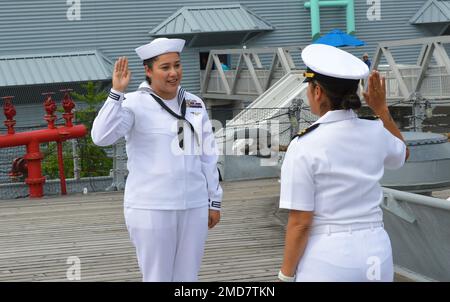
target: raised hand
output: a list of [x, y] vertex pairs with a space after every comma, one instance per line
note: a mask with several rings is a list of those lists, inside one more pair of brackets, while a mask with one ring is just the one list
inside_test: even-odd
[[125, 57], [120, 57], [115, 63], [113, 74], [112, 83], [113, 83], [112, 88], [117, 91], [124, 92], [125, 92], [126, 89], [130, 81], [131, 75], [131, 73], [128, 68], [128, 59]]
[[372, 109], [375, 114], [379, 114], [387, 110], [386, 97], [386, 91], [385, 78], [380, 76], [379, 71], [373, 70], [368, 79], [368, 91], [363, 93], [365, 100], [368, 106]]
[[[370, 75], [368, 81], [368, 91], [363, 93], [366, 102], [376, 115], [378, 115], [382, 122], [385, 128], [395, 136], [404, 141], [404, 139], [401, 133], [391, 115], [388, 108], [386, 100], [386, 91], [385, 78], [380, 76], [378, 71], [374, 70]], [[406, 160], [409, 156], [409, 150], [410, 149], [406, 148]]]

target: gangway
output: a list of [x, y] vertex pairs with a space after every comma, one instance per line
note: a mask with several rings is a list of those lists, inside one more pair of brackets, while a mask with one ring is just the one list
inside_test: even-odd
[[[303, 82], [304, 79], [303, 72], [296, 70], [288, 73], [275, 84], [262, 94], [253, 102], [242, 111], [226, 125], [233, 126], [245, 125], [249, 121], [257, 121], [257, 118], [262, 116], [255, 116], [255, 112], [251, 110], [255, 108], [259, 109], [264, 108], [271, 109], [284, 108], [288, 107], [294, 98], [301, 98], [306, 100], [306, 89], [309, 85]], [[267, 119], [272, 117], [277, 114], [272, 111], [261, 117]]]
[[[204, 99], [215, 100], [252, 101], [254, 100], [286, 74], [294, 70], [300, 70], [300, 67], [296, 66], [295, 61], [300, 62], [300, 47], [266, 47], [264, 48], [252, 48], [211, 50], [204, 70], [200, 72], [201, 84], [201, 94]], [[230, 70], [223, 70], [220, 59], [224, 56], [228, 57], [230, 64], [231, 62]]]
[[[420, 132], [424, 128], [423, 121], [432, 117], [445, 116], [447, 114], [434, 114], [433, 109], [437, 107], [450, 107], [450, 60], [445, 46], [450, 43], [450, 36], [440, 36], [423, 38], [380, 42], [374, 56], [372, 68], [379, 70], [386, 79], [387, 100], [390, 106], [403, 107], [408, 107], [412, 108], [408, 126], [404, 128]], [[410, 64], [399, 64], [393, 56], [400, 47], [409, 47], [407, 48], [422, 47], [418, 54], [417, 61]], [[438, 124], [434, 123], [432, 127], [448, 127], [448, 124]], [[381, 65], [383, 57], [386, 64]]]
[[[378, 46], [373, 58], [373, 63], [372, 68], [380, 70], [386, 76], [387, 88], [387, 96], [390, 102], [401, 101], [398, 105], [406, 105], [418, 95], [428, 99], [432, 102], [438, 104], [450, 100], [450, 60], [444, 45], [450, 43], [450, 36], [439, 36], [433, 37], [382, 42]], [[419, 45], [422, 49], [418, 53], [417, 61], [412, 64], [400, 64], [396, 62], [394, 55], [396, 48], [407, 47], [414, 47]], [[380, 64], [384, 56], [387, 65]]]
[[[278, 174], [279, 150], [280, 146], [287, 146], [294, 133], [300, 128], [306, 128], [318, 118], [310, 113], [306, 94], [308, 83], [303, 83], [304, 77], [302, 71], [294, 70], [289, 72], [267, 90], [231, 120], [226, 123], [226, 127], [218, 130], [215, 135], [220, 155], [218, 165], [223, 179], [231, 180], [244, 179], [250, 177], [258, 178], [263, 177], [273, 177]], [[254, 155], [244, 157], [234, 155]]]
[[284, 76], [249, 105], [231, 120], [226, 123], [226, 130], [220, 128], [215, 134], [218, 145], [224, 147], [224, 145], [230, 141], [234, 141], [236, 132], [247, 128], [257, 128], [260, 126], [267, 127], [267, 123], [277, 122], [279, 129], [280, 137], [278, 137], [279, 142], [287, 143], [295, 130], [292, 127], [291, 121], [287, 113], [289, 108], [294, 104], [298, 106], [298, 114], [301, 116], [296, 116], [296, 121], [300, 120], [296, 128], [303, 128], [308, 126], [317, 119], [311, 115], [309, 111], [309, 106], [307, 103], [306, 91], [308, 84], [303, 82], [304, 78], [302, 72], [298, 70], [292, 70]]

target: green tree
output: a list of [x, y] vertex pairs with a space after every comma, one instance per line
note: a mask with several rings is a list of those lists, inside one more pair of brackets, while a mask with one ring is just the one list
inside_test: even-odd
[[108, 96], [108, 93], [102, 89], [102, 84], [103, 83], [99, 82], [95, 84], [93, 82], [89, 82], [80, 86], [86, 91], [85, 94], [80, 94], [75, 92], [71, 93], [71, 95], [75, 102], [80, 103], [80, 102], [88, 106], [80, 110], [76, 110], [76, 120], [77, 122], [85, 124], [89, 131], [91, 130], [93, 121], [100, 104], [104, 102]]
[[[110, 170], [113, 164], [112, 159], [108, 157], [104, 149], [97, 146], [93, 143], [90, 135], [90, 131], [98, 109], [101, 104], [107, 98], [108, 93], [102, 89], [101, 83], [90, 82], [80, 85], [85, 93], [70, 93], [78, 108], [83, 103], [82, 109], [75, 110], [75, 123], [85, 125], [89, 133], [85, 137], [78, 139], [78, 152], [81, 171], [80, 172], [80, 177], [88, 177], [109, 175]], [[46, 144], [43, 149], [46, 156], [43, 163], [43, 173], [50, 179], [59, 177], [56, 143]], [[63, 142], [64, 169], [66, 177], [72, 177], [73, 173], [73, 155], [71, 142]]]

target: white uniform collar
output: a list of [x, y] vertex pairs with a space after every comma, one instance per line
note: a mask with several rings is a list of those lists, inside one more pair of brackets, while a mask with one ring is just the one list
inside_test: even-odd
[[331, 110], [329, 111], [321, 117], [314, 123], [312, 124], [319, 124], [335, 122], [345, 120], [356, 118], [358, 118], [356, 114], [353, 110], [349, 109], [350, 110]]
[[[180, 86], [178, 86], [177, 90], [178, 102], [180, 105], [184, 98], [186, 93], [185, 89]], [[158, 95], [152, 88], [148, 83], [147, 81], [143, 81], [139, 86], [138, 89], [143, 88], [149, 89], [151, 93], [152, 93], [158, 96], [162, 99], [164, 99]]]

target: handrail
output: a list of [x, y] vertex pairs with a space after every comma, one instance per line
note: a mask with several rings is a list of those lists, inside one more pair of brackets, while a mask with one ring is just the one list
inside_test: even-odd
[[426, 196], [418, 194], [411, 193], [383, 187], [383, 192], [387, 195], [394, 198], [396, 200], [410, 202], [415, 204], [427, 206], [441, 209], [445, 210], [450, 211], [450, 202], [442, 199]]

